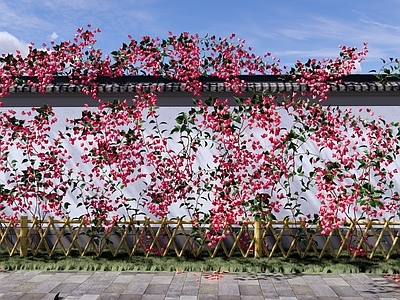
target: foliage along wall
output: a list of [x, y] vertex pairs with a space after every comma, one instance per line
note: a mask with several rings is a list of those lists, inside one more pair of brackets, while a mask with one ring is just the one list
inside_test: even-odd
[[[185, 215], [197, 225], [212, 223], [211, 230], [206, 233], [217, 241], [222, 228], [246, 218], [269, 219], [286, 216], [307, 224], [320, 224], [326, 234], [353, 218], [395, 216], [400, 212], [396, 160], [399, 149], [399, 124], [387, 122], [381, 117], [362, 116], [351, 110], [322, 106], [321, 101], [327, 100], [330, 82], [338, 82], [342, 76], [350, 73], [367, 52], [366, 44], [361, 52], [355, 48], [341, 47], [338, 58], [319, 61], [311, 59], [305, 63], [298, 61], [292, 69], [281, 68], [277, 59], [268, 54], [263, 58], [252, 53], [243, 40], [208, 38], [203, 39], [187, 33], [176, 36], [171, 33], [165, 41], [144, 36], [139, 42], [133, 39], [107, 57], [95, 47], [97, 30], [79, 29], [73, 42], [67, 41], [40, 51], [32, 45], [27, 57], [9, 54], [1, 57], [1, 95], [6, 96], [10, 87], [20, 84], [32, 85], [43, 92], [56, 75], [65, 74], [70, 76], [71, 83], [82, 85], [84, 93], [98, 100], [96, 76], [117, 77], [140, 73], [165, 77], [181, 82], [196, 99], [193, 107], [175, 113], [172, 121], [165, 122], [162, 110], [157, 107], [157, 89], [137, 89], [131, 99], [123, 99], [105, 103], [100, 100], [97, 109], [85, 107], [76, 115], [68, 115], [67, 129], [61, 129], [65, 124], [52, 108], [45, 106], [22, 111], [20, 116], [15, 110], [3, 110], [1, 116], [2, 182], [0, 186], [0, 209], [2, 218], [15, 219], [26, 213], [44, 218], [50, 215], [61, 217], [72, 213], [106, 228], [118, 221], [144, 212], [157, 218], [174, 214]], [[306, 93], [283, 95], [272, 93], [260, 93], [250, 97], [240, 97], [243, 82], [237, 76], [243, 74], [280, 74], [310, 87]], [[230, 106], [227, 99], [211, 98], [205, 101], [198, 99], [202, 89], [201, 76], [216, 76], [238, 96], [236, 105]], [[23, 81], [23, 75], [34, 76], [36, 81]]]

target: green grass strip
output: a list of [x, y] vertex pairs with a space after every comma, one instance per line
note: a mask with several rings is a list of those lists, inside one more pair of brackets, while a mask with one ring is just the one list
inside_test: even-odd
[[215, 258], [203, 257], [199, 258], [183, 257], [180, 258], [171, 256], [162, 257], [152, 256], [147, 258], [142, 256], [126, 257], [121, 255], [115, 258], [105, 255], [101, 257], [94, 257], [64, 256], [60, 254], [50, 257], [46, 254], [40, 254], [23, 258], [16, 256], [10, 257], [6, 252], [0, 252], [0, 268], [3, 270], [30, 270], [85, 271], [138, 271], [142, 272], [155, 271], [174, 271], [181, 270], [199, 272], [202, 270], [207, 271], [217, 271], [271, 273], [281, 273], [285, 274], [298, 273], [308, 274], [317, 273], [373, 273], [377, 274], [394, 273], [400, 273], [400, 256], [393, 256], [389, 261], [381, 257], [374, 257], [373, 259], [363, 258], [357, 258], [353, 259], [346, 257], [342, 257], [339, 259], [330, 258], [318, 259], [312, 256], [302, 259], [296, 257], [292, 257], [285, 259], [281, 257], [265, 258], [258, 259], [237, 257], [227, 258], [219, 257]]

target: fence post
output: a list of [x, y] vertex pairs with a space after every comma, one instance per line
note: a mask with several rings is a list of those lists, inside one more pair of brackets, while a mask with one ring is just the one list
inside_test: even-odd
[[262, 236], [261, 225], [261, 221], [260, 219], [256, 219], [254, 223], [254, 243], [255, 247], [254, 256], [256, 258], [261, 258], [262, 256]]
[[28, 236], [27, 238], [28, 232], [28, 217], [26, 216], [21, 216], [20, 221], [20, 234], [19, 238], [20, 242], [20, 257], [26, 257], [27, 255], [27, 242]]

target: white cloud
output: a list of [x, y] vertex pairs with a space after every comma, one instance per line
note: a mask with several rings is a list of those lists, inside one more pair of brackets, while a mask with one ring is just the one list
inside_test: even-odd
[[[16, 30], [22, 33], [25, 31], [30, 33], [41, 30], [48, 27], [49, 23], [45, 21], [41, 18], [33, 14], [34, 9], [31, 9], [31, 3], [20, 1], [13, 1], [11, 5], [11, 3], [5, 3], [5, 1], [0, 0], [0, 10], [2, 14], [0, 21], [0, 28], [8, 30]], [[33, 4], [37, 6], [37, 3]]]
[[55, 40], [59, 37], [56, 32], [53, 32], [50, 37], [52, 39], [50, 40]]
[[22, 55], [26, 55], [28, 52], [28, 43], [24, 43], [26, 42], [20, 40], [16, 37], [9, 33], [5, 31], [1, 31], [3, 32], [0, 32], [0, 53], [15, 53], [16, 50], [20, 50]]
[[356, 69], [352, 71], [354, 72], [351, 73], [356, 74], [361, 74], [363, 73], [361, 65], [361, 63], [357, 62], [356, 63]]
[[351, 21], [345, 20], [322, 18], [324, 17], [310, 17], [308, 21], [303, 23], [299, 23], [294, 26], [292, 25], [278, 30], [279, 33], [289, 38], [297, 40], [307, 40], [324, 39], [337, 41], [341, 44], [348, 42], [359, 44], [365, 42], [382, 47], [398, 47], [400, 44], [400, 27], [389, 24], [382, 23], [366, 19], [365, 18]]

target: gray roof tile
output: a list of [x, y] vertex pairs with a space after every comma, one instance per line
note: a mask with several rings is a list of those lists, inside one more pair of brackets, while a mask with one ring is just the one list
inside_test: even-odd
[[[138, 82], [137, 77], [135, 82], [108, 82], [98, 84], [98, 93], [133, 93], [139, 87], [146, 91], [150, 91], [152, 87], [160, 88], [165, 92], [185, 92], [183, 84], [178, 82], [160, 82], [156, 80], [150, 83], [148, 78], [143, 82]], [[251, 81], [247, 81], [242, 91], [252, 91], [259, 92], [263, 91], [272, 92], [301, 92], [309, 90], [310, 86], [302, 83], [290, 82], [279, 80], [269, 80], [268, 76], [253, 77]], [[345, 81], [341, 83], [330, 85], [332, 92], [362, 92], [385, 91], [385, 92], [400, 91], [400, 81], [390, 81], [384, 85], [377, 81], [367, 80], [369, 81]], [[76, 93], [80, 92], [84, 86], [72, 84], [65, 82], [56, 82], [46, 86], [46, 93]], [[232, 91], [222, 82], [208, 82], [204, 79], [203, 86], [203, 92], [221, 92]], [[28, 85], [11, 86], [8, 90], [9, 93], [38, 93], [39, 89]]]

